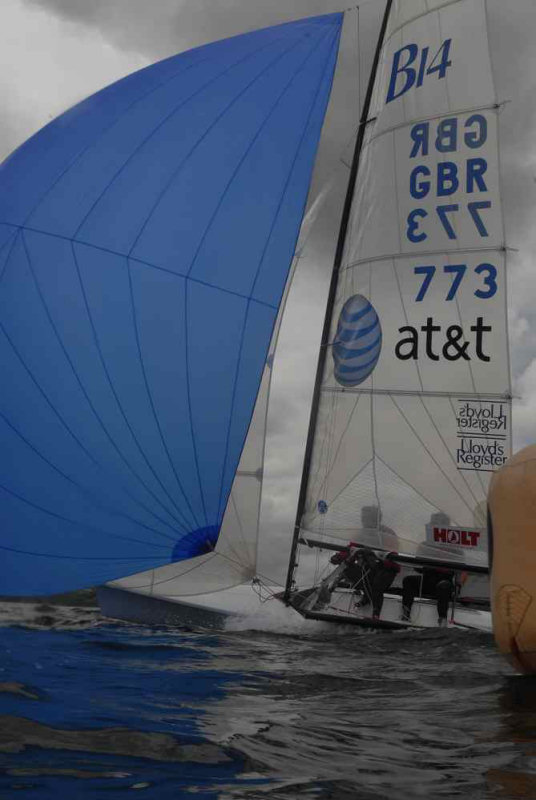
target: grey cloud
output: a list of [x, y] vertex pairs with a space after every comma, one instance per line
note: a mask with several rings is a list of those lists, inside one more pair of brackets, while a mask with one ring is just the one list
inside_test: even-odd
[[536, 185], [532, 179], [536, 169], [536, 145], [534, 141], [534, 132], [536, 125], [536, 58], [534, 54], [534, 32], [536, 28], [536, 6], [532, 0], [516, 0], [514, 15], [511, 4], [493, 0], [488, 4], [490, 45], [496, 88], [499, 101], [506, 103], [499, 117], [500, 124], [503, 200], [507, 233], [512, 246], [519, 246], [519, 239], [523, 238], [525, 228], [530, 224], [536, 197]]
[[290, 3], [279, 0], [268, 3], [263, 0], [225, 0], [217, 2], [213, 0], [152, 0], [91, 0], [25, 0], [27, 5], [45, 9], [71, 22], [96, 27], [111, 42], [117, 46], [130, 49], [135, 48], [148, 55], [162, 57], [194, 45], [237, 34], [256, 28], [275, 24], [303, 16], [310, 16], [340, 9], [337, 0], [295, 0]]

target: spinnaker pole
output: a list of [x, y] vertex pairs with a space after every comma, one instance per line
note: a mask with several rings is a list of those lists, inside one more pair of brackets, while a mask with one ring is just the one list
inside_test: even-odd
[[313, 445], [320, 400], [320, 393], [338, 281], [341, 266], [360, 159], [366, 128], [369, 121], [368, 117], [379, 61], [392, 4], [392, 0], [387, 0], [360, 119], [340, 225], [326, 309], [312, 400], [311, 410], [296, 517], [285, 590], [283, 597], [284, 602], [288, 604], [296, 565], [296, 556], [299, 539], [301, 522], [305, 504], [310, 471]]

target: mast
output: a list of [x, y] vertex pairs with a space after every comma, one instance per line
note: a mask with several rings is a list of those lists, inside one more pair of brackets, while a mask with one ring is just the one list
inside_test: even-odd
[[386, 0], [385, 8], [360, 119], [340, 225], [329, 290], [316, 373], [311, 410], [296, 517], [284, 595], [284, 601], [288, 604], [296, 562], [296, 555], [300, 531], [300, 525], [305, 503], [310, 471], [314, 437], [319, 407], [321, 383], [323, 375], [339, 273], [341, 266], [360, 159], [372, 96], [380, 56], [392, 4], [392, 0]]

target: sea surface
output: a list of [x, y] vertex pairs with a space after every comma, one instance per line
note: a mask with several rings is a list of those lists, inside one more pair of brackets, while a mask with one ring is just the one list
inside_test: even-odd
[[447, 630], [412, 632], [366, 632], [306, 622], [274, 601], [252, 622], [244, 621], [221, 633], [147, 628], [104, 620], [95, 608], [2, 603], [0, 607], [0, 800], [31, 799], [124, 798], [133, 792], [148, 799], [195, 798], [292, 800], [296, 798], [355, 800], [434, 798], [536, 798], [536, 682], [517, 675], [497, 653], [490, 635]]

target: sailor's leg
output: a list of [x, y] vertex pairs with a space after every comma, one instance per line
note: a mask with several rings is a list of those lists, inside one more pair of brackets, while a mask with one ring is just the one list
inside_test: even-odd
[[452, 583], [448, 580], [441, 580], [436, 584], [437, 607], [439, 620], [446, 620], [447, 617], [449, 604], [452, 596]]
[[404, 578], [402, 584], [402, 604], [403, 608], [402, 619], [410, 620], [411, 610], [416, 595], [420, 594], [421, 580], [421, 576], [417, 575], [409, 575]]
[[383, 605], [384, 593], [391, 585], [396, 575], [396, 571], [381, 566], [375, 573], [372, 583], [372, 596], [373, 616], [380, 616], [382, 607]]
[[323, 583], [318, 591], [318, 595], [314, 607], [315, 610], [324, 608], [327, 604], [328, 605], [331, 599], [331, 592], [329, 587], [327, 583]]

